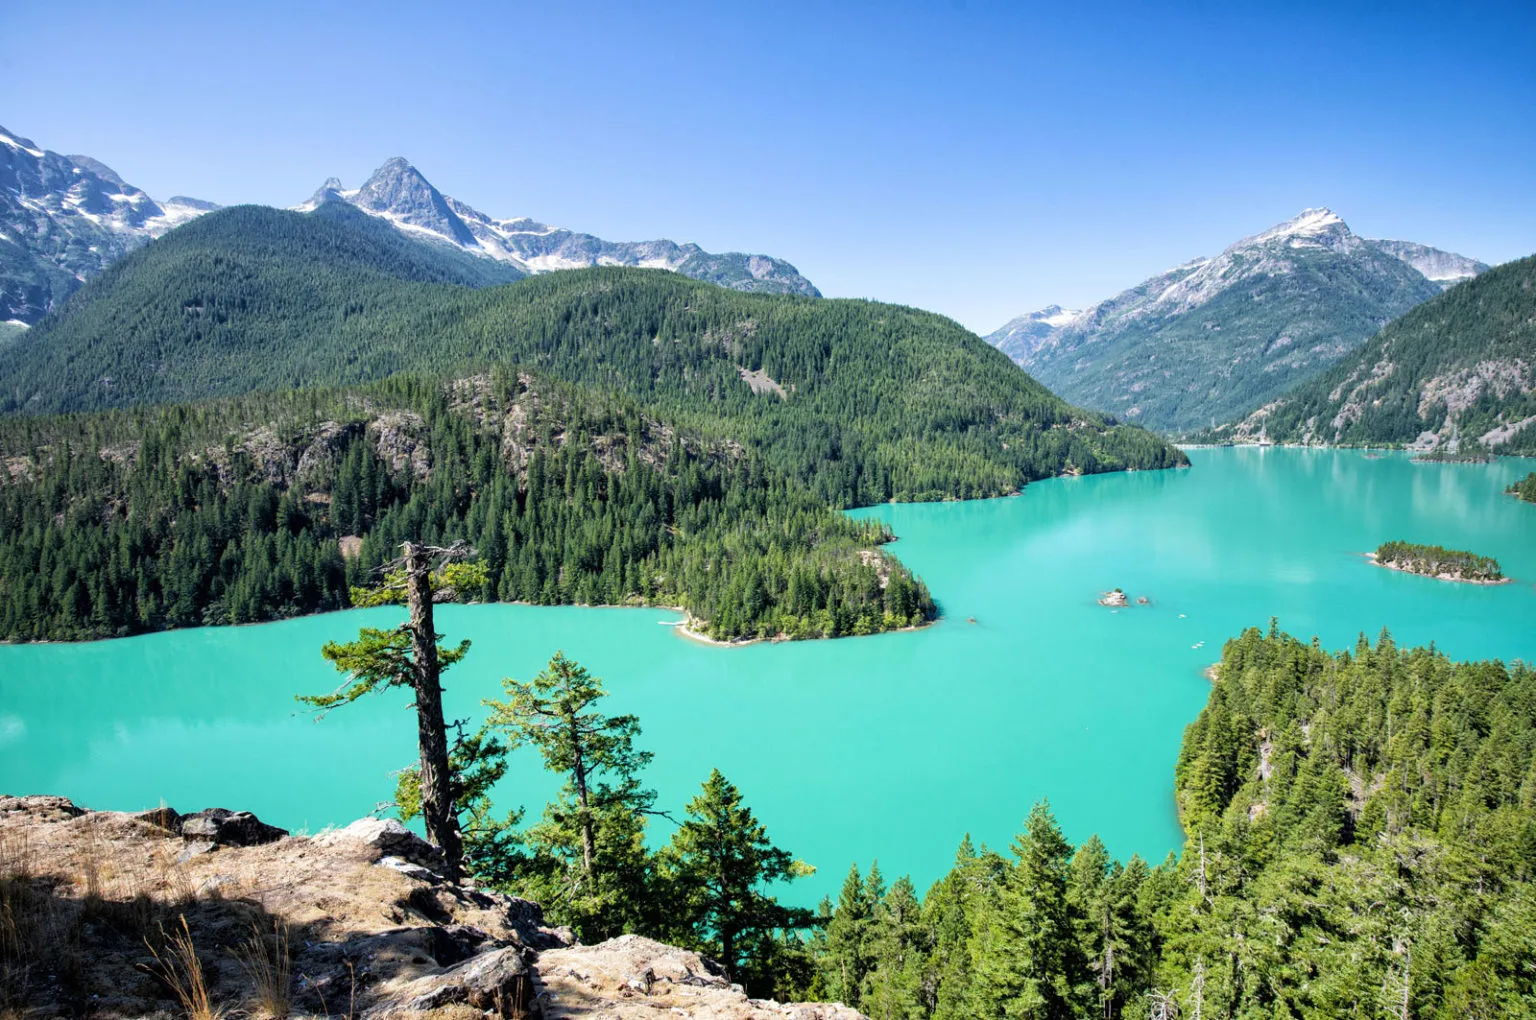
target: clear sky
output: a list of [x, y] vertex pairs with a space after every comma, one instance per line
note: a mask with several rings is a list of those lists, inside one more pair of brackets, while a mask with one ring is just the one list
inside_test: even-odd
[[527, 215], [618, 241], [667, 237], [717, 250], [763, 251], [790, 260], [829, 296], [865, 296], [938, 310], [981, 332], [1049, 303], [1081, 307], [1312, 206], [1328, 205], [1361, 234], [1415, 240], [1496, 262], [1536, 252], [1536, 4], [1028, 3], [563, 3], [153, 4], [0, 0], [0, 124], [52, 150], [93, 155], [157, 198], [182, 193], [225, 203], [297, 204], [332, 174], [354, 187], [389, 156], [406, 155], [442, 190], [494, 216]]

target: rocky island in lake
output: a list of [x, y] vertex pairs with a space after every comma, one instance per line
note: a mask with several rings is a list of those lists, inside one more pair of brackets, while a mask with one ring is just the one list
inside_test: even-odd
[[1417, 544], [1399, 541], [1389, 541], [1381, 545], [1371, 557], [1379, 566], [1446, 580], [1483, 584], [1496, 584], [1508, 581], [1494, 558], [1480, 555], [1468, 551], [1447, 549], [1441, 546]]

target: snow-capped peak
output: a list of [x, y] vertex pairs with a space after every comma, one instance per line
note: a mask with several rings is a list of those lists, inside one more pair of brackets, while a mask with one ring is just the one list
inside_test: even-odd
[[32, 156], [41, 159], [44, 155], [44, 151], [36, 148], [35, 144], [28, 139], [18, 137], [11, 134], [4, 128], [0, 126], [0, 144], [26, 152]]
[[1272, 241], [1288, 239], [1293, 242], [1314, 243], [1323, 238], [1339, 238], [1353, 236], [1348, 227], [1338, 215], [1326, 208], [1309, 208], [1292, 218], [1274, 226], [1259, 234], [1246, 238], [1231, 246], [1228, 250], [1256, 245]]
[[1058, 305], [1054, 304], [1033, 313], [1028, 316], [1030, 320], [1041, 322], [1052, 327], [1060, 327], [1069, 323], [1081, 315], [1081, 310], [1064, 309]]

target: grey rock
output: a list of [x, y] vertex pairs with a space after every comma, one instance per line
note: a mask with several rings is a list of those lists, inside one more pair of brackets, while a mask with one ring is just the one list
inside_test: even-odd
[[346, 840], [356, 841], [378, 849], [382, 857], [391, 857], [416, 865], [433, 872], [443, 872], [445, 864], [440, 850], [407, 828], [397, 820], [367, 818], [357, 820], [344, 828], [321, 834], [314, 841], [323, 846]]
[[208, 840], [193, 840], [185, 843], [177, 858], [177, 863], [184, 863], [195, 857], [212, 852], [217, 849], [217, 844]]
[[0, 796], [0, 818], [15, 815], [27, 815], [42, 821], [66, 821], [88, 813], [85, 809], [77, 806], [66, 797], [48, 795], [29, 795], [25, 796]]
[[532, 976], [529, 966], [517, 949], [506, 948], [480, 954], [442, 974], [419, 980], [413, 989], [414, 997], [409, 1000], [409, 1009], [424, 1012], [455, 1003], [465, 1003], [481, 1010], [496, 1010], [498, 1016], [533, 1015], [528, 1011], [536, 1009]]
[[390, 868], [414, 879], [430, 882], [442, 881], [440, 875], [418, 864], [412, 863], [396, 856], [384, 856], [374, 863], [378, 866]]
[[265, 823], [249, 812], [234, 812], [220, 808], [211, 808], [182, 817], [180, 824], [180, 831], [185, 840], [207, 842], [223, 846], [250, 846], [273, 842], [288, 835], [288, 831]]

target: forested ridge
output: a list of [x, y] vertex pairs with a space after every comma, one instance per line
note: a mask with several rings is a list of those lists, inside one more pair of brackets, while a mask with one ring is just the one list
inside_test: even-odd
[[[1000, 496], [1059, 473], [1176, 466], [1188, 461], [1155, 435], [1067, 406], [976, 337], [942, 317], [890, 305], [739, 293], [661, 271], [608, 269], [562, 272], [488, 288], [458, 254], [405, 238], [349, 208], [307, 215], [249, 207], [209, 214], [123, 259], [0, 356], [1, 479], [0, 575], [11, 598], [0, 612], [0, 634], [13, 638], [84, 638], [199, 624], [266, 619], [345, 606], [347, 590], [405, 539], [468, 541], [486, 550], [492, 579], [478, 597], [552, 603], [683, 604], [715, 637], [830, 636], [918, 624], [935, 613], [926, 590], [874, 547], [889, 535], [843, 520], [834, 510], [884, 501]], [[183, 404], [211, 392], [227, 399]]]
[[679, 604], [715, 638], [839, 636], [920, 624], [936, 613], [926, 587], [877, 546], [893, 537], [875, 522], [853, 522], [734, 442], [704, 438], [657, 421], [629, 402], [518, 373], [499, 371], [446, 382], [402, 377], [362, 389], [306, 392], [88, 416], [0, 421], [9, 484], [0, 485], [0, 634], [13, 639], [78, 639], [205, 624], [242, 623], [346, 607], [350, 586], [368, 584], [404, 541], [470, 541], [488, 572], [483, 586], [460, 597], [552, 604]]
[[809, 996], [851, 1002], [875, 1018], [1074, 1017], [1524, 1017], [1536, 1013], [1536, 673], [1523, 663], [1453, 662], [1431, 648], [1401, 650], [1388, 636], [1333, 654], [1280, 633], [1272, 627], [1227, 642], [1207, 707], [1186, 732], [1176, 770], [1178, 800], [1187, 837], [1183, 852], [1158, 864], [1113, 861], [1096, 837], [1073, 848], [1043, 805], [1037, 805], [1007, 853], [962, 843], [954, 869], [920, 899], [906, 878], [887, 885], [876, 869], [851, 873], [836, 904], [823, 904], [820, 928], [805, 942], [801, 989]]
[[[754, 996], [845, 1002], [877, 1020], [1005, 1018], [1299, 1018], [1322, 1017], [1518, 1018], [1536, 1015], [1536, 676], [1525, 663], [1455, 662], [1433, 648], [1399, 649], [1387, 633], [1335, 654], [1283, 634], [1272, 620], [1268, 633], [1252, 628], [1225, 645], [1205, 709], [1185, 731], [1173, 778], [1185, 846], [1159, 863], [1114, 860], [1097, 836], [1072, 846], [1044, 801], [1035, 805], [1006, 851], [962, 840], [952, 869], [921, 895], [909, 878], [886, 879], [876, 863], [850, 869], [836, 902], [826, 899], [815, 913], [737, 906], [727, 912], [757, 931], [751, 942], [721, 943], [710, 923], [689, 925], [688, 891], [675, 883], [674, 845], [657, 848], [643, 838], [661, 805], [644, 784], [640, 719], [589, 714], [581, 737], [543, 723], [544, 703], [528, 684], [506, 680], [513, 704], [493, 702], [489, 726], [456, 751], [473, 871], [507, 891], [536, 897], [588, 942], [634, 931], [723, 955]], [[489, 800], [506, 752], [496, 735], [538, 734], [547, 765], [569, 781], [538, 823], [520, 830], [521, 812], [497, 822]], [[535, 684], [579, 694], [583, 712], [593, 712], [603, 687], [560, 654]], [[579, 763], [613, 751], [594, 772], [592, 802], [577, 804]], [[794, 871], [754, 878], [758, 896]]]
[[1382, 543], [1375, 552], [1375, 560], [1380, 565], [1431, 576], [1447, 575], [1461, 579], [1485, 582], [1501, 581], [1505, 578], [1496, 559], [1463, 550], [1452, 550], [1441, 546], [1410, 543], [1398, 540]]
[[1357, 352], [1248, 417], [1198, 436], [1202, 441], [1247, 440], [1262, 436], [1277, 442], [1391, 446], [1410, 444], [1427, 432], [1438, 434], [1441, 444], [1455, 442], [1463, 452], [1485, 448], [1510, 455], [1536, 453], [1536, 360], [1536, 255], [1496, 267], [1433, 298], [1384, 327]]
[[898, 306], [735, 292], [659, 270], [603, 269], [555, 273], [478, 291], [446, 282], [411, 264], [340, 222], [249, 206], [208, 215], [131, 255], [75, 295], [63, 313], [37, 326], [24, 344], [0, 352], [0, 410], [27, 413], [83, 411], [279, 389], [360, 383], [403, 372], [444, 375], [477, 365], [520, 364], [562, 380], [630, 396], [672, 419], [728, 421], [736, 438], [760, 444], [769, 460], [841, 506], [886, 500], [983, 496], [1015, 491], [1026, 481], [1075, 469], [1084, 472], [1182, 464], [1182, 456], [1147, 431], [1115, 425], [1062, 402], [975, 336], [943, 317]]

